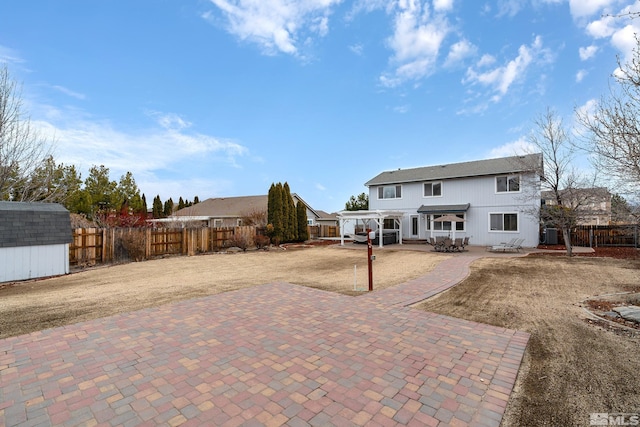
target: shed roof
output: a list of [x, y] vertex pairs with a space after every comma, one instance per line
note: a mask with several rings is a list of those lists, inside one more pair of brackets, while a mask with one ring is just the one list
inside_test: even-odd
[[404, 183], [408, 182], [429, 181], [480, 176], [497, 175], [509, 173], [517, 173], [534, 171], [542, 169], [542, 155], [538, 153], [526, 155], [483, 160], [424, 167], [405, 169], [401, 169], [383, 172], [365, 183], [366, 186]]
[[72, 232], [69, 212], [61, 205], [53, 203], [33, 203], [0, 201], [0, 247], [14, 247], [61, 244], [72, 243]]

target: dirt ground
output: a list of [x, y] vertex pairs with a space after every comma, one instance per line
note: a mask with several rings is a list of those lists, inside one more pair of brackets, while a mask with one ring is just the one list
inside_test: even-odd
[[520, 372], [503, 421], [502, 426], [568, 426], [589, 425], [589, 413], [636, 413], [640, 411], [640, 399], [638, 373], [640, 369], [640, 331], [617, 327], [605, 322], [590, 319], [584, 301], [595, 296], [623, 292], [640, 292], [640, 261], [589, 256], [570, 258], [545, 254], [520, 258], [501, 259], [489, 258], [476, 261], [468, 278], [456, 287], [419, 305], [419, 309], [528, 332], [531, 336]]
[[[480, 259], [473, 263], [470, 276], [456, 287], [419, 305], [414, 308], [529, 332], [532, 336], [502, 426], [588, 425], [590, 412], [640, 412], [638, 373], [640, 369], [640, 335], [637, 330], [626, 329], [590, 319], [585, 309], [587, 300], [600, 295], [621, 292], [640, 292], [640, 261], [635, 250], [625, 251], [601, 250], [590, 256], [569, 258], [555, 254], [539, 254], [522, 258], [498, 257]], [[282, 281], [353, 295], [361, 293], [354, 290], [354, 265], [357, 266], [357, 288], [367, 288], [366, 247], [353, 250], [331, 246], [280, 250], [170, 258], [91, 269], [62, 277], [0, 285], [0, 338], [176, 301], [267, 283]], [[392, 286], [427, 273], [441, 260], [449, 255], [388, 249], [378, 251], [374, 249], [374, 289]]]

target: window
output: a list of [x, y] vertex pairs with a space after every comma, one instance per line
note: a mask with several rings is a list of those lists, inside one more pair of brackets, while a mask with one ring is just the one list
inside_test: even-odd
[[411, 233], [413, 236], [417, 236], [419, 234], [418, 231], [418, 217], [416, 216], [412, 216], [411, 219]]
[[442, 196], [442, 183], [440, 182], [435, 182], [431, 183], [425, 183], [424, 186], [424, 194], [423, 192], [424, 197], [433, 197]]
[[398, 225], [395, 219], [391, 218], [387, 218], [383, 220], [383, 229], [398, 229]]
[[518, 231], [518, 213], [491, 213], [490, 216], [490, 231]]
[[213, 223], [214, 228], [218, 228], [222, 227], [223, 223], [223, 220], [221, 219], [215, 219], [214, 218]]
[[313, 223], [313, 219], [307, 219], [307, 225], [311, 226], [315, 225]]
[[243, 226], [243, 220], [240, 218], [238, 218], [236, 222], [238, 227]]
[[510, 175], [508, 176], [500, 176], [496, 177], [496, 192], [520, 192], [520, 177], [517, 175]]
[[394, 186], [384, 186], [378, 187], [378, 199], [386, 199], [401, 198], [401, 185], [396, 185]]
[[[444, 214], [436, 214], [432, 216], [434, 221], [433, 223], [433, 231], [452, 231], [452, 222], [448, 221], [440, 222], [442, 221], [435, 221], [438, 217], [444, 216]], [[455, 221], [455, 231], [464, 231], [464, 214], [455, 214], [455, 216], [459, 217], [460, 221]], [[427, 219], [428, 228], [430, 231], [430, 224], [432, 219], [430, 215]]]

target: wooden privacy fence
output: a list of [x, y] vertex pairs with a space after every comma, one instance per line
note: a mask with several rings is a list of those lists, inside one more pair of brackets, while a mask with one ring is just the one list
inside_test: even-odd
[[161, 228], [113, 228], [101, 229], [97, 228], [75, 229], [73, 233], [73, 241], [70, 246], [69, 255], [71, 265], [90, 265], [128, 260], [137, 260], [148, 259], [168, 255], [193, 255], [199, 253], [215, 252], [233, 246], [253, 246], [255, 235], [264, 234], [263, 229], [252, 226], [225, 228], [187, 228], [183, 229]]
[[[604, 246], [629, 246], [638, 248], [640, 244], [639, 228], [638, 225], [628, 225], [598, 226], [579, 226], [572, 229], [571, 236], [572, 245], [579, 246], [595, 247]], [[559, 238], [562, 238], [562, 233], [559, 233]]]

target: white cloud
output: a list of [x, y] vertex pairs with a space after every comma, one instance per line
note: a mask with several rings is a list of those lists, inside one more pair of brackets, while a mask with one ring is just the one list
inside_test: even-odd
[[449, 25], [445, 17], [439, 13], [431, 16], [428, 2], [423, 3], [418, 0], [402, 0], [397, 3], [394, 12], [394, 34], [387, 39], [387, 45], [394, 52], [390, 62], [394, 67], [394, 71], [381, 75], [380, 80], [383, 85], [389, 87], [397, 86], [407, 81], [418, 80], [427, 76], [433, 72], [438, 54], [443, 40], [450, 31]]
[[618, 0], [569, 0], [570, 9], [571, 13], [574, 18], [580, 18], [592, 16], [599, 13], [601, 10], [618, 3]]
[[611, 38], [611, 44], [616, 48], [623, 53], [626, 61], [630, 60], [632, 56], [634, 47], [636, 49], [637, 43], [636, 36], [640, 30], [640, 28], [637, 28], [631, 25], [627, 25], [614, 33]]
[[462, 82], [474, 85], [479, 85], [487, 87], [494, 93], [490, 100], [497, 102], [507, 93], [514, 83], [523, 80], [528, 69], [534, 64], [538, 62], [544, 62], [549, 60], [549, 52], [543, 48], [541, 36], [537, 36], [534, 41], [530, 46], [522, 45], [519, 48], [517, 57], [509, 61], [504, 65], [489, 70], [479, 71], [473, 68], [468, 68], [465, 78]]
[[452, 66], [461, 63], [465, 59], [469, 57], [474, 56], [477, 52], [477, 47], [465, 39], [464, 39], [452, 45], [450, 49], [447, 57], [444, 64], [446, 66]]
[[13, 64], [17, 64], [25, 62], [19, 55], [16, 51], [12, 49], [5, 46], [0, 45], [0, 63]]
[[434, 0], [433, 2], [433, 6], [435, 11], [448, 11], [453, 9], [453, 0]]
[[583, 116], [592, 116], [595, 112], [598, 105], [598, 101], [595, 99], [590, 99], [582, 105], [577, 108], [576, 109], [576, 114], [578, 117]]
[[483, 67], [491, 65], [496, 62], [496, 58], [493, 56], [488, 54], [484, 54], [478, 62], [476, 67]]
[[604, 38], [611, 36], [616, 30], [616, 20], [611, 16], [605, 16], [600, 19], [593, 21], [586, 25], [586, 30], [588, 34], [597, 39]]
[[598, 47], [594, 45], [591, 45], [587, 47], [580, 47], [579, 50], [579, 54], [581, 61], [585, 61], [591, 58], [597, 53], [598, 49]]
[[349, 47], [350, 50], [355, 54], [359, 56], [362, 56], [364, 51], [364, 48], [362, 44], [358, 43], [357, 44], [351, 45]]
[[117, 177], [129, 170], [137, 177], [151, 177], [161, 170], [170, 170], [182, 162], [186, 162], [194, 168], [201, 167], [207, 168], [216, 163], [233, 167], [238, 167], [237, 160], [249, 153], [247, 148], [235, 142], [196, 132], [185, 132], [190, 123], [175, 114], [154, 112], [148, 114], [157, 121], [158, 125], [133, 133], [119, 130], [107, 121], [95, 121], [69, 110], [32, 120], [33, 125], [45, 136], [55, 140], [55, 158], [57, 162], [76, 165], [79, 169], [85, 171], [93, 165], [105, 164]]
[[533, 153], [538, 151], [536, 146], [527, 141], [526, 137], [522, 137], [517, 140], [507, 143], [499, 147], [492, 149], [487, 156], [487, 158], [507, 157], [519, 155], [523, 155]]
[[410, 110], [410, 106], [408, 105], [400, 105], [402, 106], [397, 106], [393, 108], [393, 111], [397, 113], [403, 114], [408, 112]]
[[326, 191], [326, 187], [319, 183], [316, 183], [315, 186], [316, 189], [320, 191]]
[[526, 6], [527, 0], [498, 0], [498, 16], [506, 16], [513, 17], [518, 13]]
[[86, 97], [84, 94], [73, 91], [65, 87], [57, 85], [52, 86], [52, 88], [59, 92], [71, 97], [82, 100], [86, 99]]
[[[210, 0], [222, 13], [227, 21], [227, 30], [240, 39], [259, 45], [265, 54], [274, 54], [278, 52], [301, 56], [299, 50], [300, 39], [305, 41], [314, 36], [325, 36], [329, 30], [328, 20], [332, 7], [342, 2], [342, 0], [299, 0], [295, 1], [285, 0]], [[214, 16], [210, 13], [205, 13], [202, 17], [212, 22]]]
[[588, 73], [587, 72], [586, 70], [579, 70], [576, 74], [576, 82], [580, 83]]

